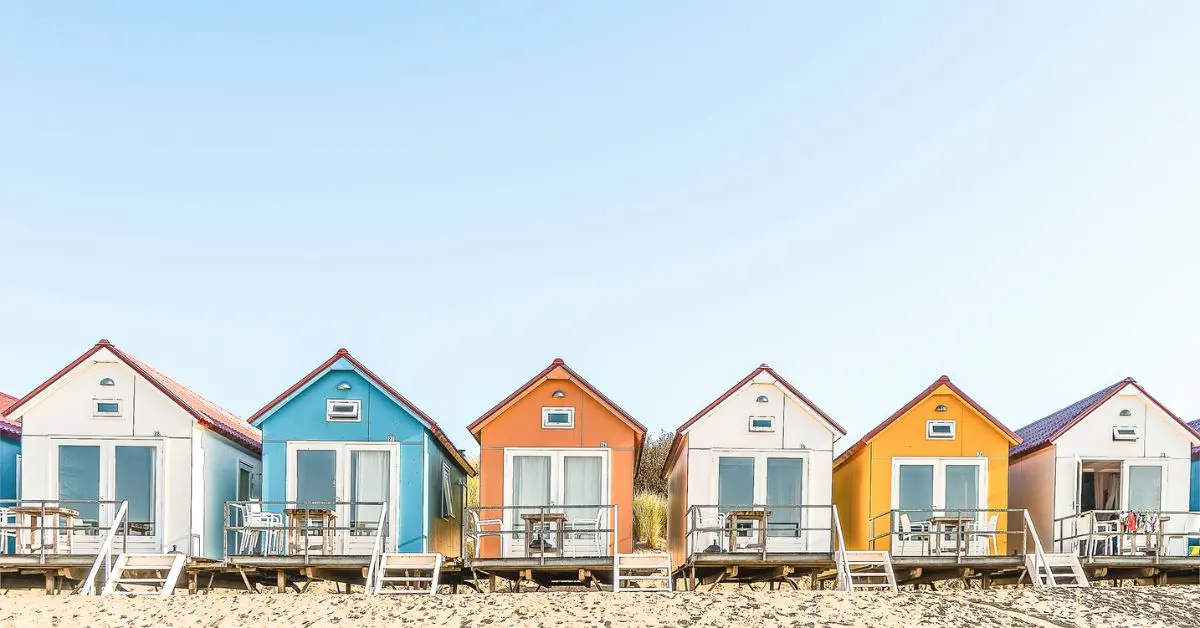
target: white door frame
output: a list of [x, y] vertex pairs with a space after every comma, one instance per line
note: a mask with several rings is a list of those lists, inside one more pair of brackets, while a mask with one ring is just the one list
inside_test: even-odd
[[[597, 457], [601, 459], [601, 496], [603, 504], [612, 504], [612, 489], [610, 472], [611, 450], [607, 448], [580, 448], [532, 447], [512, 448], [504, 448], [504, 467], [503, 506], [513, 506], [513, 471], [514, 467], [513, 458], [519, 456], [541, 456], [550, 458], [549, 470], [550, 476], [549, 486], [551, 503], [557, 507], [564, 507], [565, 484], [564, 480], [565, 468], [564, 457]], [[502, 545], [502, 557], [525, 556], [524, 535], [517, 539], [512, 539], [510, 535], [505, 535], [506, 540]], [[515, 530], [517, 526], [516, 510], [505, 508], [503, 515], [503, 530]], [[613, 527], [613, 512], [606, 512], [606, 527]], [[618, 517], [632, 517], [632, 513], [618, 513]]]
[[988, 458], [984, 457], [892, 457], [891, 504], [890, 508], [894, 510], [899, 509], [899, 487], [900, 477], [899, 468], [906, 465], [917, 466], [933, 466], [933, 508], [934, 512], [946, 509], [945, 476], [947, 466], [977, 466], [979, 470], [977, 475], [978, 509], [987, 509], [989, 505], [988, 498]]
[[[810, 504], [809, 498], [811, 494], [809, 490], [811, 471], [811, 458], [810, 451], [802, 450], [761, 450], [713, 449], [712, 453], [714, 469], [711, 475], [709, 488], [713, 503], [718, 502], [719, 490], [720, 458], [754, 458], [753, 503], [766, 505], [767, 499], [767, 459], [772, 458], [790, 458], [803, 460], [801, 487], [803, 505]], [[792, 539], [768, 536], [767, 543], [769, 552], [788, 551], [802, 551], [807, 545], [808, 531], [803, 531], [798, 539]], [[807, 525], [809, 514], [801, 508], [800, 525], [803, 530]]]
[[[116, 492], [115, 451], [118, 446], [149, 447], [154, 449], [154, 516], [154, 534], [150, 536], [129, 536], [127, 540], [129, 548], [143, 552], [161, 552], [165, 534], [167, 502], [169, 498], [164, 488], [166, 464], [164, 438], [130, 438], [114, 439], [56, 438], [49, 439], [48, 473], [49, 479], [48, 484], [55, 499], [61, 499], [59, 492], [59, 446], [99, 447], [99, 459], [98, 498], [103, 501], [115, 501]], [[120, 505], [112, 504], [101, 504], [98, 513], [99, 536], [76, 536], [73, 541], [76, 551], [86, 552], [94, 539], [97, 548], [116, 515]], [[123, 544], [127, 541], [117, 540]]]
[[1163, 510], [1163, 503], [1167, 500], [1169, 483], [1169, 460], [1160, 458], [1126, 458], [1121, 460], [1121, 491], [1120, 502], [1121, 510], [1129, 510], [1129, 492], [1130, 466], [1158, 466], [1161, 470], [1160, 497], [1158, 510]]
[[[398, 543], [400, 510], [400, 442], [315, 441], [288, 441], [286, 445], [287, 473], [285, 484], [286, 501], [292, 502], [296, 501], [297, 485], [297, 451], [333, 451], [335, 455], [334, 501], [351, 502], [350, 488], [352, 451], [391, 451], [389, 463], [389, 500], [391, 505], [387, 512], [388, 528], [388, 538], [385, 547], [386, 551], [394, 551]], [[353, 537], [350, 533], [350, 505], [340, 503], [336, 509], [337, 518], [335, 525], [341, 527], [335, 535], [334, 552], [341, 554], [357, 554], [365, 547], [368, 555], [375, 540], [371, 537]]]

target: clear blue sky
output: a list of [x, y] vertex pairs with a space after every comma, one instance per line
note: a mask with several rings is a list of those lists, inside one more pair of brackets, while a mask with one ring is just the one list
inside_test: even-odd
[[559, 355], [651, 428], [672, 429], [761, 362], [770, 363], [852, 432], [845, 447], [944, 372], [1014, 429], [1130, 374], [1186, 419], [1200, 417], [1200, 256], [1196, 249], [1200, 220], [1200, 2], [828, 3], [804, 2], [402, 3], [19, 3], [0, 8], [0, 277], [2, 281], [0, 389], [21, 396], [103, 336], [245, 417], [343, 345], [445, 426], [460, 447], [475, 447], [464, 426]]

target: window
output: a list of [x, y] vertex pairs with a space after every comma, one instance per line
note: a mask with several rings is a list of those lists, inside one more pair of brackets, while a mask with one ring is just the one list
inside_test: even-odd
[[327, 421], [334, 421], [355, 422], [360, 421], [360, 400], [343, 400], [329, 399], [327, 402]]
[[770, 432], [774, 431], [774, 416], [749, 416], [749, 430], [752, 432]]
[[1115, 426], [1113, 429], [1113, 441], [1137, 441], [1139, 437], [1137, 426], [1127, 425]]
[[155, 448], [142, 446], [115, 446], [115, 501], [128, 501], [127, 517], [131, 533], [146, 536], [154, 536], [156, 502], [155, 497]]
[[450, 468], [448, 464], [443, 462], [441, 472], [441, 490], [442, 494], [441, 515], [442, 519], [450, 519], [454, 518], [453, 495]]
[[120, 400], [106, 399], [94, 399], [93, 417], [121, 417], [121, 404]]
[[574, 427], [574, 408], [567, 407], [563, 408], [549, 407], [542, 408], [542, 424], [543, 428], [554, 429], [570, 429]]
[[956, 423], [953, 421], [937, 420], [927, 421], [927, 439], [934, 440], [953, 440], [956, 435]]

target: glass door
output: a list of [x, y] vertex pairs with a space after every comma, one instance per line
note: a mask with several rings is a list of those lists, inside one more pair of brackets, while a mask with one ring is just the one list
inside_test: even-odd
[[93, 501], [100, 499], [101, 469], [101, 452], [99, 446], [68, 445], [59, 445], [58, 450], [58, 498], [61, 506], [78, 511], [77, 525], [90, 529], [84, 534], [98, 534], [97, 528], [100, 524], [99, 504]]
[[141, 446], [116, 446], [114, 454], [114, 500], [127, 502], [127, 511], [128, 531], [131, 536], [156, 536], [155, 523], [155, 458], [156, 448]]
[[1125, 487], [1123, 493], [1125, 505], [1123, 510], [1138, 511], [1158, 511], [1162, 509], [1162, 504], [1164, 469], [1162, 464], [1137, 462], [1127, 462], [1124, 465]]
[[977, 519], [983, 513], [971, 512], [980, 509], [979, 480], [980, 467], [976, 465], [946, 464], [944, 476], [944, 507], [948, 516], [956, 516], [962, 510], [962, 516]]
[[935, 464], [902, 464], [899, 466], [898, 499], [897, 508], [902, 511], [914, 511], [901, 513], [901, 522], [906, 514], [908, 520], [914, 524], [921, 523], [930, 518], [934, 504], [934, 482]]
[[803, 530], [805, 515], [803, 510], [804, 462], [803, 458], [793, 457], [767, 457], [766, 462], [766, 503], [769, 507], [770, 513], [767, 529], [769, 551], [798, 551], [803, 548], [805, 535]]
[[[538, 514], [542, 511], [539, 507], [551, 505], [551, 455], [519, 455], [512, 458], [512, 498], [511, 505], [519, 508], [506, 510], [506, 517], [510, 522], [508, 528], [514, 530], [512, 537], [512, 551], [519, 555], [526, 554], [524, 529], [527, 523], [520, 516], [526, 514]], [[540, 547], [549, 540], [535, 536], [532, 543]]]
[[395, 547], [395, 533], [392, 494], [394, 472], [392, 466], [392, 451], [385, 449], [364, 449], [352, 448], [343, 454], [344, 462], [348, 463], [349, 493], [342, 500], [350, 503], [339, 508], [339, 519], [349, 522], [347, 532], [345, 553], [351, 555], [368, 554], [372, 551], [377, 534], [380, 516], [386, 511], [390, 518], [385, 519], [388, 537], [384, 547]]
[[[121, 541], [131, 552], [162, 552], [158, 522], [159, 497], [158, 446], [142, 444], [136, 441], [89, 444], [78, 442], [58, 444], [54, 449], [57, 456], [57, 484], [59, 505], [79, 513], [72, 522], [73, 552], [88, 553], [97, 549], [105, 531], [111, 526], [123, 501], [127, 503], [125, 519], [129, 536]], [[50, 520], [50, 525], [66, 526], [67, 522]], [[67, 534], [65, 527], [60, 530], [60, 535]]]

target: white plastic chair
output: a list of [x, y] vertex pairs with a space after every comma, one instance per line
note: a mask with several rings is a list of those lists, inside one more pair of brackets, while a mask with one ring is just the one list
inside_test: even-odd
[[998, 542], [997, 538], [998, 514], [990, 514], [986, 519], [975, 524], [971, 529], [968, 553], [978, 555], [998, 555]]
[[[728, 530], [726, 518], [724, 514], [714, 509], [710, 511], [700, 507], [696, 516], [696, 529], [700, 531], [695, 537], [701, 542], [702, 547], [692, 550], [703, 552], [714, 545], [721, 551], [729, 551], [726, 546]], [[714, 539], [710, 542], [706, 542], [710, 538]]]
[[601, 542], [601, 532], [603, 517], [603, 513], [598, 512], [595, 518], [579, 518], [571, 519], [568, 523], [568, 527], [565, 531], [565, 539], [571, 542], [571, 555], [577, 556], [580, 544], [575, 541], [583, 541], [583, 546], [587, 548], [587, 541], [591, 541], [590, 545], [593, 552], [587, 556], [605, 556]]
[[[466, 533], [467, 537], [474, 540], [473, 558], [478, 558], [480, 553], [481, 541], [483, 537], [492, 536], [503, 538], [503, 519], [488, 519], [480, 520], [477, 511], [468, 509], [467, 514], [468, 523]], [[496, 526], [496, 530], [485, 530], [484, 527]]]
[[9, 551], [9, 539], [11, 539], [14, 551], [16, 551], [16, 547], [19, 527], [18, 515], [5, 507], [0, 507], [0, 554], [7, 554]]
[[243, 555], [252, 553], [253, 549], [261, 545], [263, 556], [274, 552], [282, 545], [285, 525], [283, 515], [279, 513], [263, 512], [261, 502], [249, 502], [244, 504], [230, 504], [231, 507], [240, 513], [241, 523], [238, 530], [238, 552]]
[[1188, 556], [1189, 541], [1193, 540], [1200, 541], [1200, 513], [1193, 513], [1184, 516], [1179, 532], [1171, 532], [1164, 535], [1165, 554], [1171, 556]]
[[926, 555], [929, 549], [930, 537], [927, 524], [923, 523], [915, 524], [911, 521], [911, 516], [907, 513], [900, 513], [898, 517], [898, 539], [901, 543], [913, 541], [919, 542], [920, 551], [918, 555]]

